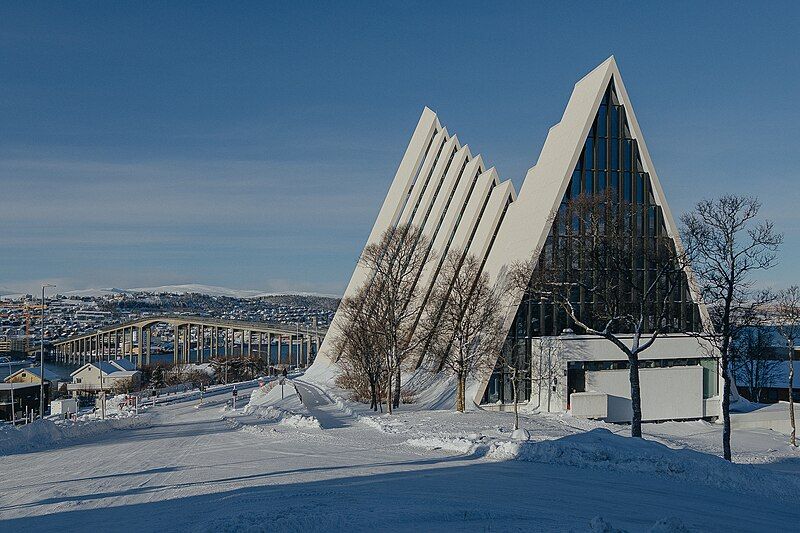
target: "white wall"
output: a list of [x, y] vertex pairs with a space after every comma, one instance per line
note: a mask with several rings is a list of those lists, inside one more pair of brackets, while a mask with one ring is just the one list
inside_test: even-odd
[[[703, 371], [701, 366], [688, 366], [690, 367], [650, 368], [640, 369], [640, 379], [642, 395], [642, 420], [662, 420], [692, 418], [700, 418], [704, 416], [702, 392], [703, 388]], [[628, 370], [586, 371], [586, 390], [608, 394], [609, 400], [607, 421], [614, 422], [630, 421], [632, 414], [630, 403], [630, 386]]]

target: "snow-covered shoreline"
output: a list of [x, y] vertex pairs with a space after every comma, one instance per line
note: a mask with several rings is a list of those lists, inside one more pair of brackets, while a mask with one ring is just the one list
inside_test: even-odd
[[68, 420], [53, 420], [49, 419], [37, 420], [31, 423], [14, 427], [9, 425], [0, 428], [0, 456], [17, 454], [46, 449], [73, 443], [74, 441], [94, 439], [115, 430], [149, 427], [151, 422], [150, 415], [143, 413], [138, 415], [122, 416], [110, 416], [104, 420], [100, 419], [95, 416], [83, 416], [74, 421]]

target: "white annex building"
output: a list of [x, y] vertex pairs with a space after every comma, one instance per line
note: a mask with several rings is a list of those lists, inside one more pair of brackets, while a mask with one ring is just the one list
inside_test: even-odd
[[[578, 82], [575, 86], [560, 122], [550, 129], [536, 165], [529, 170], [518, 194], [510, 181], [501, 181], [494, 168], [489, 167], [442, 124], [434, 112], [425, 107], [367, 241], [376, 242], [392, 226], [410, 223], [422, 229], [439, 259], [451, 250], [462, 249], [478, 258], [492, 281], [501, 279], [511, 264], [522, 261], [539, 261], [568, 234], [555, 216], [572, 197], [597, 195], [630, 207], [635, 223], [629, 235], [646, 243], [666, 242], [681, 250], [677, 229], [613, 55]], [[516, 364], [525, 377], [521, 399], [540, 410], [561, 411], [611, 421], [629, 421], [631, 416], [628, 361], [622, 352], [605, 339], [577, 332], [557, 303], [510, 292], [504, 295], [505, 323], [508, 337], [504, 346], [519, 346]], [[718, 415], [720, 382], [712, 349], [690, 334], [709, 318], [688, 271], [669, 297], [669, 328], [652, 346], [641, 354], [642, 408], [644, 421], [713, 417]], [[478, 405], [502, 407], [513, 400], [508, 372], [500, 365], [469, 383], [468, 396]], [[345, 334], [336, 316], [308, 376], [335, 374], [335, 338]], [[344, 295], [349, 297], [368, 279], [370, 273], [358, 264]], [[419, 283], [431, 288], [439, 270], [436, 259], [420, 273]], [[632, 258], [629, 271], [616, 274], [648, 279], [648, 267]], [[590, 321], [592, 300], [576, 292], [574, 304], [584, 310]]]

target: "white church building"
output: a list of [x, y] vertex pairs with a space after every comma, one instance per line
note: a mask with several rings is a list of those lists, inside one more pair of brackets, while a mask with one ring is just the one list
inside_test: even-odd
[[[576, 83], [560, 122], [551, 127], [536, 164], [528, 171], [519, 192], [447, 128], [432, 110], [424, 108], [367, 241], [376, 243], [388, 228], [409, 223], [421, 228], [438, 258], [444, 258], [450, 250], [462, 249], [478, 258], [492, 281], [497, 281], [515, 262], [538, 261], [570, 233], [559, 227], [557, 213], [572, 197], [601, 195], [610, 202], [629, 205], [637, 222], [630, 230], [630, 236], [645, 243], [666, 241], [677, 250], [681, 249], [677, 227], [613, 55]], [[622, 351], [605, 339], [580, 332], [556, 302], [510, 291], [503, 296], [507, 342], [487, 356], [497, 358], [509, 346], [517, 347], [516, 365], [524, 377], [519, 399], [538, 409], [620, 422], [631, 420], [628, 360]], [[721, 383], [713, 350], [694, 335], [710, 318], [693, 282], [689, 269], [668, 297], [669, 324], [653, 345], [640, 354], [643, 421], [716, 417], [719, 413]], [[471, 381], [467, 396], [483, 407], [502, 409], [513, 401], [508, 369], [499, 364]], [[335, 338], [346, 334], [336, 316], [309, 374], [336, 372]], [[370, 274], [359, 262], [344, 294], [349, 297], [369, 278]], [[436, 259], [418, 275], [423, 288], [432, 286], [439, 271]], [[648, 277], [648, 267], [632, 257], [630, 269], [613, 275]], [[591, 318], [592, 303], [582, 291], [572, 301]]]

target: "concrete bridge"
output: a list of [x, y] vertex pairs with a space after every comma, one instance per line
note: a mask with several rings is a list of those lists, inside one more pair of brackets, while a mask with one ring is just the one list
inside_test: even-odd
[[304, 367], [310, 365], [316, 355], [327, 328], [312, 326], [240, 321], [181, 315], [164, 315], [143, 317], [132, 321], [107, 327], [54, 342], [51, 356], [57, 362], [80, 365], [92, 361], [125, 357], [136, 363], [139, 367], [153, 363], [153, 328], [160, 329], [172, 337], [172, 361], [177, 364], [204, 362], [215, 356], [253, 356], [262, 358], [271, 364], [286, 364], [290, 366]]

